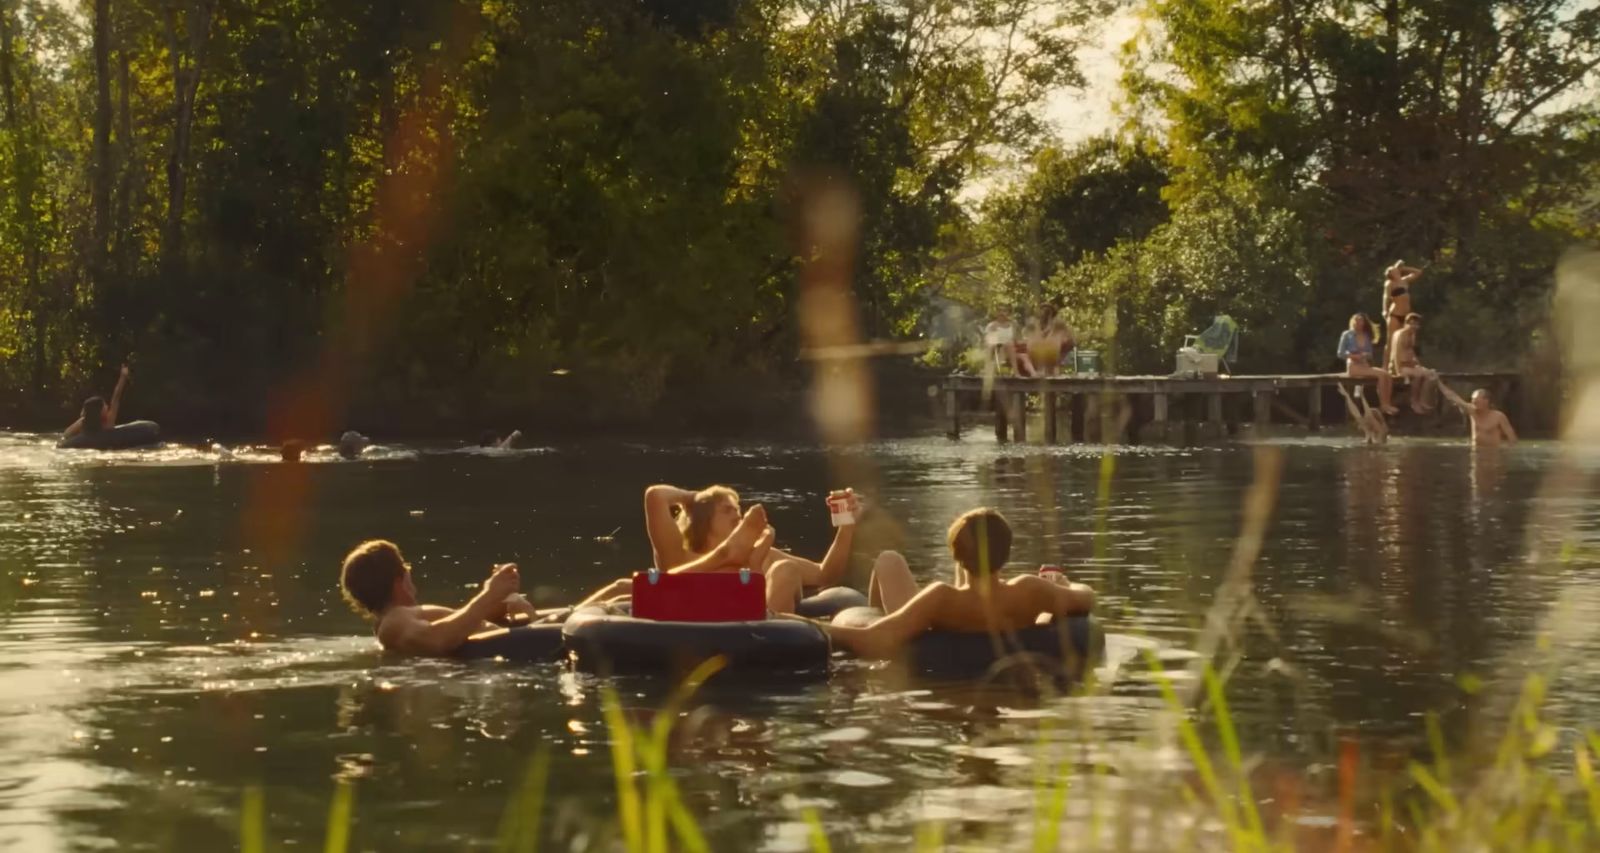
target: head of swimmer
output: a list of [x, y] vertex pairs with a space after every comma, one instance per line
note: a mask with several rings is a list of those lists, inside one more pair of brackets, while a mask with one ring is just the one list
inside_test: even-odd
[[369, 540], [355, 547], [345, 558], [341, 569], [340, 584], [343, 597], [352, 609], [365, 618], [374, 618], [391, 606], [410, 606], [417, 603], [417, 591], [411, 579], [411, 568], [395, 544], [385, 540]]
[[98, 396], [93, 396], [85, 400], [81, 409], [82, 428], [84, 432], [95, 432], [104, 428], [104, 416], [106, 405], [104, 399]]
[[1009, 559], [1012, 540], [1012, 529], [1003, 515], [997, 510], [987, 507], [979, 507], [963, 514], [954, 521], [947, 532], [947, 541], [956, 564], [958, 585], [993, 581]]
[[685, 547], [692, 553], [703, 554], [725, 540], [739, 524], [741, 517], [740, 499], [738, 493], [729, 487], [717, 485], [701, 490], [684, 506], [678, 516], [678, 524], [683, 535]]
[[1483, 388], [1478, 388], [1472, 394], [1470, 400], [1472, 407], [1475, 412], [1482, 413], [1491, 410], [1492, 406], [1492, 402], [1488, 390]]

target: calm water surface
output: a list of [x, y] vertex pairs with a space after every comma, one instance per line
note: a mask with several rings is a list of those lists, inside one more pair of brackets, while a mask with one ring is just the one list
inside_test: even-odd
[[[708, 684], [673, 742], [673, 771], [716, 850], [804, 848], [803, 809], [814, 808], [838, 846], [905, 846], [930, 821], [954, 839], [1026, 838], [1039, 771], [1058, 762], [1100, 785], [1114, 803], [1137, 803], [1151, 775], [1187, 773], [1139, 649], [1151, 648], [1174, 670], [1192, 656], [1239, 533], [1259, 447], [1099, 451], [911, 438], [833, 453], [806, 446], [591, 443], [520, 452], [380, 448], [354, 463], [321, 452], [301, 467], [272, 464], [270, 453], [242, 451], [230, 460], [186, 449], [78, 456], [53, 450], [47, 437], [0, 434], [0, 848], [219, 850], [236, 845], [243, 788], [261, 785], [273, 843], [318, 850], [336, 779], [355, 784], [354, 850], [492, 849], [505, 806], [541, 743], [552, 757], [544, 830], [562, 849], [608, 843], [615, 796], [598, 680], [550, 666], [394, 661], [378, 654], [367, 627], [338, 601], [335, 576], [341, 555], [361, 538], [391, 537], [407, 552], [426, 598], [454, 604], [467, 598], [493, 561], [515, 560], [536, 599], [559, 604], [650, 560], [639, 511], [644, 485], [728, 483], [769, 507], [782, 546], [819, 557], [832, 535], [821, 499], [827, 489], [853, 483], [874, 505], [855, 558], [858, 586], [878, 548], [899, 547], [926, 580], [948, 574], [941, 534], [953, 515], [982, 502], [1000, 507], [1017, 527], [1016, 564], [1060, 563], [1098, 589], [1111, 652], [1096, 696], [1046, 699], [1002, 685], [930, 683], [847, 662], [828, 681]], [[1326, 787], [1339, 737], [1356, 737], [1375, 762], [1416, 751], [1427, 711], [1440, 711], [1457, 740], [1480, 738], [1530, 666], [1554, 671], [1552, 713], [1567, 729], [1600, 720], [1600, 518], [1590, 481], [1600, 459], [1537, 444], [1479, 457], [1458, 444], [1407, 442], [1376, 451], [1338, 440], [1284, 442], [1276, 513], [1251, 583], [1257, 608], [1241, 635], [1229, 693], [1247, 750], [1315, 790]], [[671, 686], [650, 679], [610, 681], [635, 719], [646, 720]], [[1074, 799], [1066, 821], [1083, 828], [1091, 808]], [[1458, 685], [1467, 673], [1489, 684], [1473, 697]], [[1111, 472], [1103, 517], [1097, 496], [1106, 464]], [[1159, 833], [1134, 844], [1160, 849]]]

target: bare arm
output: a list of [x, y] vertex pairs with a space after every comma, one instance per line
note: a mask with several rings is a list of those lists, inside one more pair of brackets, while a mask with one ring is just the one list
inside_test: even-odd
[[103, 422], [105, 428], [110, 428], [116, 426], [120, 404], [129, 376], [129, 370], [127, 366], [123, 365], [109, 405], [104, 413]]
[[1462, 398], [1445, 382], [1441, 380], [1438, 384], [1441, 395], [1448, 401], [1470, 417], [1472, 410], [1470, 403]]
[[80, 417], [71, 424], [63, 433], [63, 438], [69, 438], [82, 432], [84, 424], [81, 414]]
[[582, 607], [602, 602], [617, 597], [632, 594], [632, 577], [619, 579], [591, 594], [573, 606]]
[[482, 629], [485, 622], [498, 612], [503, 614], [506, 597], [515, 591], [519, 580], [515, 564], [507, 564], [497, 568], [482, 590], [464, 606], [436, 619], [429, 619], [429, 612], [420, 608], [413, 610], [402, 618], [387, 620], [380, 626], [379, 637], [385, 647], [405, 653], [435, 656], [448, 655], [461, 646], [468, 638]]
[[1053, 603], [1053, 614], [1057, 616], [1065, 616], [1086, 615], [1093, 610], [1096, 599], [1093, 589], [1086, 585], [1074, 582], [1059, 584], [1043, 581], [1052, 587]]
[[1514, 444], [1518, 439], [1517, 435], [1509, 421], [1509, 418], [1502, 412], [1498, 412], [1498, 416], [1497, 421], [1503, 437], [1508, 444]]
[[693, 493], [670, 485], [658, 484], [646, 488], [644, 496], [644, 509], [647, 533], [650, 540], [655, 566], [664, 571], [677, 568], [689, 560], [689, 555], [683, 543], [682, 534], [672, 514], [673, 506], [683, 506], [693, 498]]

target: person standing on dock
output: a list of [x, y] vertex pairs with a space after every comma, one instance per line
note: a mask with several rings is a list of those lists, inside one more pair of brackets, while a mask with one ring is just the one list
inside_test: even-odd
[[1384, 272], [1384, 287], [1383, 314], [1386, 320], [1391, 350], [1395, 335], [1402, 331], [1406, 319], [1412, 312], [1410, 289], [1415, 280], [1423, 273], [1421, 269], [1405, 265], [1403, 260], [1398, 260]]
[[1404, 327], [1392, 336], [1389, 347], [1391, 364], [1399, 375], [1411, 381], [1411, 407], [1417, 414], [1425, 414], [1432, 411], [1433, 407], [1428, 398], [1432, 395], [1439, 384], [1437, 372], [1422, 365], [1418, 359], [1416, 350], [1417, 338], [1422, 326], [1422, 316], [1414, 312], [1406, 316]]
[[1342, 334], [1337, 347], [1338, 357], [1346, 361], [1346, 375], [1354, 378], [1375, 377], [1378, 381], [1378, 393], [1381, 411], [1387, 415], [1397, 414], [1399, 410], [1392, 405], [1393, 378], [1388, 371], [1377, 368], [1374, 363], [1374, 329], [1366, 314], [1358, 313], [1351, 317], [1348, 329]]

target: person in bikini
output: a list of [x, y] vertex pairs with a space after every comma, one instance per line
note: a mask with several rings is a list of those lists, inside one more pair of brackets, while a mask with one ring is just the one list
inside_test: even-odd
[[[715, 571], [719, 569], [692, 568], [709, 551], [711, 543], [724, 541], [741, 521], [740, 496], [731, 488], [717, 485], [693, 492], [663, 483], [646, 488], [644, 496], [645, 520], [655, 566], [666, 572]], [[855, 534], [855, 522], [836, 527], [835, 539], [820, 563], [771, 547], [764, 549], [762, 559], [749, 566], [765, 576], [768, 607], [778, 613], [793, 613], [805, 587], [831, 587], [843, 582]], [[858, 509], [853, 492], [848, 493], [852, 519]]]
[[822, 625], [835, 645], [865, 659], [888, 659], [914, 637], [928, 630], [980, 633], [1014, 632], [1038, 623], [1041, 618], [1085, 614], [1093, 609], [1095, 598], [1092, 588], [1078, 583], [1058, 583], [1030, 573], [1002, 581], [998, 574], [1010, 556], [1012, 530], [1003, 515], [993, 508], [981, 507], [959, 516], [948, 530], [947, 541], [956, 564], [954, 585], [936, 581], [919, 590], [902, 555], [889, 550], [879, 555], [869, 589], [869, 601], [887, 613], [866, 627]]
[[[408, 564], [395, 544], [385, 540], [369, 540], [355, 547], [342, 562], [340, 584], [343, 597], [356, 613], [375, 622], [375, 636], [386, 651], [419, 656], [449, 656], [470, 639], [484, 639], [539, 618], [531, 604], [519, 594], [520, 576], [516, 563], [496, 564], [477, 595], [459, 608], [421, 603]], [[685, 566], [698, 571], [735, 570], [765, 557], [773, 536], [763, 509], [759, 505], [751, 509], [722, 543]], [[631, 591], [631, 577], [604, 587], [575, 605], [579, 607], [612, 599]]]
[[1411, 380], [1411, 404], [1413, 411], [1423, 415], [1433, 410], [1433, 405], [1429, 400], [1439, 385], [1437, 372], [1420, 364], [1416, 352], [1417, 337], [1422, 326], [1422, 316], [1414, 312], [1406, 316], [1404, 327], [1391, 337], [1389, 349], [1392, 368], [1401, 376]]
[[1385, 370], [1375, 367], [1373, 326], [1365, 314], [1357, 313], [1351, 317], [1348, 329], [1341, 334], [1337, 349], [1337, 356], [1346, 362], [1346, 375], [1353, 377], [1375, 377], [1378, 381], [1378, 389], [1380, 408], [1384, 414], [1393, 415], [1400, 411], [1392, 405], [1392, 376]]
[[1403, 327], [1406, 318], [1412, 311], [1410, 290], [1413, 284], [1422, 273], [1421, 269], [1405, 265], [1403, 260], [1398, 260], [1384, 272], [1384, 285], [1383, 314], [1386, 320], [1388, 334], [1392, 345], [1393, 338]]
[[1496, 447], [1515, 444], [1518, 436], [1503, 412], [1493, 407], [1489, 392], [1481, 387], [1472, 392], [1470, 403], [1463, 399], [1445, 384], [1441, 382], [1439, 388], [1444, 397], [1466, 415], [1471, 425], [1471, 442], [1474, 447]]

